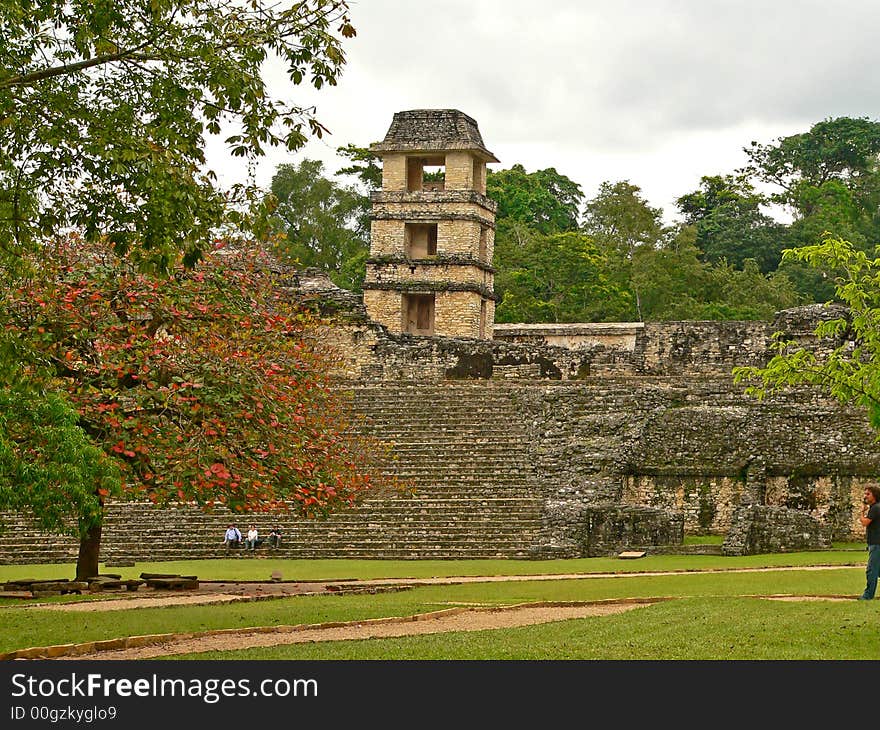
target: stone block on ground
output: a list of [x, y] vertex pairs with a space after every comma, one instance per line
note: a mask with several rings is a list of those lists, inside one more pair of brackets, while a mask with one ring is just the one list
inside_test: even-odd
[[581, 512], [578, 523], [573, 532], [574, 540], [582, 557], [612, 556], [624, 551], [638, 552], [657, 545], [679, 545], [683, 543], [684, 531], [684, 519], [681, 513], [650, 507], [623, 505], [610, 503], [587, 505]]
[[725, 555], [744, 555], [766, 553], [831, 549], [831, 529], [808, 512], [779, 506], [747, 505], [739, 508], [734, 512], [729, 530], [721, 548]]

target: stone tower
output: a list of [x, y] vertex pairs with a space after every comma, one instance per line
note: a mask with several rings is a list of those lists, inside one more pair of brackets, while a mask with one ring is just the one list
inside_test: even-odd
[[393, 332], [454, 337], [492, 338], [495, 301], [492, 265], [496, 203], [486, 197], [486, 163], [499, 161], [485, 148], [476, 121], [458, 110], [414, 110], [397, 112], [383, 141], [369, 147], [383, 161], [383, 189], [372, 194], [371, 248], [366, 270], [363, 299], [369, 316]]

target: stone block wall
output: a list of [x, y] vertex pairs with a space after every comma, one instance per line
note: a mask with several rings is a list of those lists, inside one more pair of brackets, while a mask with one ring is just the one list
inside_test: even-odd
[[[487, 228], [488, 255], [483, 261], [487, 266], [491, 262], [494, 243], [494, 230], [487, 221], [478, 216], [462, 217], [450, 220], [438, 219], [437, 215], [427, 215], [417, 219], [424, 223], [437, 223], [437, 252], [439, 256], [448, 255], [471, 258], [475, 261], [479, 260], [479, 246], [481, 226]], [[375, 259], [385, 257], [404, 257], [405, 226], [408, 221], [401, 216], [374, 220], [371, 229], [371, 257]]]
[[[767, 505], [787, 508], [806, 512], [818, 519], [830, 529], [832, 539], [841, 540], [855, 538], [860, 540], [864, 534], [864, 528], [859, 521], [860, 513], [859, 507], [865, 487], [878, 484], [878, 475], [869, 467], [865, 469], [850, 468], [845, 471], [861, 471], [870, 473], [817, 475], [805, 475], [794, 473], [787, 476], [768, 477], [762, 502]], [[829, 443], [828, 448], [838, 448]]]
[[656, 546], [679, 545], [683, 543], [683, 519], [681, 514], [655, 508], [615, 504], [587, 505], [568, 526], [578, 551], [581, 556], [594, 557], [613, 555], [625, 550], [649, 549]]
[[624, 323], [541, 324], [532, 325], [510, 324], [495, 325], [495, 339], [526, 344], [545, 344], [580, 350], [617, 352], [619, 362], [626, 362], [630, 373], [649, 375], [679, 375], [689, 373], [728, 375], [734, 366], [760, 365], [767, 361], [769, 338], [774, 330], [768, 322], [676, 322], [650, 323], [630, 322]]
[[478, 338], [480, 330], [480, 303], [482, 299], [479, 293], [472, 292], [438, 291], [435, 296], [435, 327], [439, 330], [450, 333], [451, 336]]
[[494, 329], [494, 338], [502, 341], [533, 345], [542, 344], [571, 349], [587, 349], [600, 346], [631, 353], [635, 352], [638, 338], [646, 326], [643, 322], [631, 323], [581, 323], [527, 324], [523, 323], [513, 324], [496, 323]]
[[415, 291], [420, 283], [433, 289], [437, 280], [450, 284], [464, 284], [471, 285], [475, 288], [484, 288], [490, 293], [492, 286], [492, 273], [481, 266], [476, 265], [477, 259], [458, 259], [454, 262], [439, 256], [431, 261], [413, 261], [401, 260], [377, 261], [371, 267], [364, 285], [367, 289], [373, 284], [401, 284], [404, 291]]
[[659, 475], [630, 475], [626, 477], [623, 490], [623, 500], [628, 503], [641, 504], [679, 512], [683, 515], [685, 531], [689, 534], [724, 534], [729, 527], [733, 514], [742, 501], [745, 488], [745, 482], [737, 477], [707, 474], [699, 476]]
[[[376, 373], [384, 379], [387, 366], [391, 366], [398, 377], [426, 377], [432, 381], [444, 376], [445, 363], [432, 358], [430, 349], [413, 342], [412, 357], [407, 357], [408, 341], [404, 346], [401, 358], [394, 358], [394, 362], [379, 364], [366, 348], [376, 348], [376, 340], [365, 335], [354, 349], [345, 346], [343, 357], [335, 362], [337, 371], [349, 376], [367, 373]], [[451, 337], [480, 338], [481, 302], [486, 301], [487, 321], [494, 315], [494, 301], [484, 299], [479, 292], [465, 291], [435, 291], [435, 328], [450, 333]], [[390, 331], [400, 333], [402, 326], [401, 302], [402, 292], [394, 289], [382, 290], [365, 290], [364, 298], [370, 308], [372, 317]], [[393, 366], [401, 360], [408, 361], [404, 369]], [[398, 335], [405, 339], [413, 336]]]
[[[445, 161], [445, 186], [447, 190], [464, 190], [479, 189], [480, 178], [474, 179], [475, 159], [471, 153], [462, 151], [451, 151], [446, 154]], [[485, 162], [478, 162], [485, 169]]]
[[494, 215], [498, 206], [493, 200], [478, 192], [469, 190], [425, 191], [417, 192], [393, 191], [376, 191], [371, 194], [373, 220], [411, 220], [415, 221], [460, 220], [470, 220], [483, 223], [494, 229]]
[[395, 154], [387, 153], [383, 156], [382, 163], [382, 188], [386, 191], [404, 191], [407, 187], [407, 158], [405, 154]]
[[[392, 332], [400, 332], [402, 325], [401, 292], [397, 290], [379, 290], [372, 289], [364, 291], [363, 295], [365, 304], [373, 320]], [[355, 367], [368, 364], [363, 362], [368, 355], [360, 351], [353, 341], [350, 347], [348, 342], [339, 343], [339, 351], [354, 357], [347, 357], [344, 362], [339, 362], [338, 365], [346, 368], [344, 374], [352, 374], [350, 362], [356, 363]], [[357, 344], [363, 343], [366, 338], [362, 337]], [[354, 331], [351, 337], [354, 341]]]
[[571, 544], [571, 537], [560, 530], [559, 514], [577, 514], [585, 505], [601, 502], [646, 506], [681, 513], [687, 534], [726, 534], [738, 508], [747, 504], [784, 505], [800, 510], [825, 524], [836, 539], [861, 539], [865, 530], [856, 521], [863, 488], [877, 482], [880, 464], [873, 433], [863, 413], [830, 401], [812, 402], [797, 391], [756, 402], [731, 382], [714, 379], [628, 377], [611, 380], [602, 378], [520, 386], [520, 399], [530, 431], [531, 457], [544, 488], [548, 517], [541, 540], [558, 551]]
[[657, 375], [676, 375], [689, 372], [709, 373], [727, 376], [734, 366], [761, 365], [766, 361], [768, 338], [771, 333], [766, 322], [665, 322], [661, 323], [646, 323], [643, 333], [641, 360], [643, 373]]
[[736, 510], [722, 547], [724, 554], [731, 555], [744, 555], [779, 552], [811, 551], [831, 548], [830, 527], [806, 512], [787, 508], [762, 505], [748, 505]]
[[371, 225], [371, 256], [389, 256], [402, 255], [403, 251], [404, 231], [404, 221], [399, 219], [390, 219], [386, 220], [374, 220]]
[[[842, 341], [819, 341], [814, 334], [815, 327], [822, 320], [847, 317], [845, 309], [837, 305], [812, 305], [779, 312], [772, 322], [714, 321], [547, 324], [500, 324], [495, 327], [494, 337], [500, 340], [528, 345], [543, 344], [605, 354], [606, 360], [611, 356], [621, 367], [615, 371], [636, 375], [672, 376], [689, 374], [728, 377], [733, 368], [739, 366], [762, 366], [769, 360], [773, 335], [778, 332], [786, 339], [821, 354], [839, 345]], [[593, 371], [602, 372], [601, 363]]]

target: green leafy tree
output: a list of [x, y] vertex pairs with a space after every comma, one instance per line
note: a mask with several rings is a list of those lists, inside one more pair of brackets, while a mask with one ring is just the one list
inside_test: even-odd
[[794, 215], [791, 231], [790, 246], [814, 245], [826, 231], [832, 231], [861, 248], [870, 250], [872, 241], [880, 239], [880, 168], [877, 163], [880, 152], [880, 123], [864, 118], [841, 117], [816, 123], [808, 132], [778, 139], [774, 145], [764, 145], [754, 142], [745, 150], [750, 162], [745, 171], [756, 179], [776, 186], [777, 190], [771, 197], [773, 201], [788, 207]]
[[765, 368], [741, 367], [734, 370], [736, 382], [746, 385], [747, 392], [760, 398], [769, 393], [799, 385], [809, 385], [821, 388], [842, 403], [852, 403], [865, 409], [874, 428], [880, 430], [880, 258], [872, 257], [849, 242], [829, 235], [819, 244], [785, 251], [784, 257], [794, 259], [834, 275], [837, 299], [848, 307], [848, 316], [836, 316], [820, 322], [815, 331], [824, 348], [806, 348], [777, 336], [774, 346], [774, 355]]
[[662, 209], [651, 207], [642, 195], [639, 187], [625, 180], [614, 183], [607, 181], [602, 183], [596, 196], [586, 202], [583, 229], [588, 234], [594, 237], [597, 242], [618, 253], [619, 257], [629, 259], [639, 245], [661, 246], [667, 232], [662, 221]]
[[746, 259], [741, 267], [734, 267], [724, 259], [712, 264], [702, 260], [701, 251], [695, 246], [695, 227], [685, 226], [664, 249], [641, 245], [634, 253], [632, 265], [634, 287], [640, 294], [643, 314], [645, 321], [690, 320], [769, 320], [776, 311], [801, 304], [803, 300], [786, 275], [775, 272], [765, 275], [754, 260]]
[[782, 190], [774, 196], [777, 202], [796, 206], [798, 187], [803, 183], [818, 187], [831, 180], [850, 181], [872, 175], [876, 172], [877, 157], [880, 152], [880, 123], [864, 118], [841, 117], [816, 123], [808, 132], [778, 139], [775, 145], [762, 145], [755, 141], [744, 150], [749, 158], [749, 165], [746, 169], [763, 181], [777, 185]]
[[679, 320], [699, 318], [694, 315], [711, 294], [711, 266], [700, 259], [700, 252], [693, 243], [693, 229], [685, 229], [674, 245], [663, 248], [646, 245], [639, 246], [634, 250], [631, 265], [631, 291], [640, 293], [641, 317], [646, 321]]
[[47, 0], [0, 3], [0, 250], [15, 254], [20, 248], [34, 245], [44, 234], [75, 226], [92, 242], [106, 236], [118, 253], [127, 253], [143, 266], [161, 271], [173, 269], [182, 253], [191, 264], [210, 246], [216, 227], [224, 221], [241, 224], [241, 212], [230, 205], [246, 191], [235, 190], [231, 200], [218, 189], [213, 173], [204, 171], [206, 135], [223, 135], [231, 153], [244, 159], [260, 156], [269, 144], [297, 150], [311, 133], [319, 136], [324, 129], [310, 109], [273, 97], [260, 71], [269, 58], [281, 59], [291, 85], [307, 82], [318, 88], [336, 82], [345, 60], [341, 39], [355, 35], [344, 0], [280, 2], [221, 0], [123, 0], [117, 3]]
[[[383, 170], [379, 162], [379, 157], [370, 152], [368, 148], [359, 147], [351, 143], [336, 150], [339, 155], [348, 159], [350, 164], [338, 170], [336, 174], [355, 177], [362, 193], [359, 198], [359, 208], [356, 227], [357, 231], [368, 247], [370, 243], [372, 202], [370, 196], [372, 192], [381, 190]], [[341, 269], [356, 272], [355, 278], [362, 282], [365, 275], [362, 271], [365, 267], [365, 256], [344, 263]]]
[[756, 320], [770, 320], [777, 311], [804, 304], [805, 300], [785, 273], [779, 272], [763, 273], [755, 260], [746, 259], [741, 267], [735, 267], [722, 260], [712, 268], [713, 281], [712, 290], [718, 292], [707, 303], [695, 319]]
[[579, 185], [559, 173], [553, 167], [528, 174], [522, 165], [516, 164], [508, 170], [490, 171], [487, 175], [487, 196], [498, 203], [496, 218], [500, 228], [519, 222], [541, 234], [559, 233], [577, 230], [583, 194]]
[[612, 183], [607, 181], [602, 183], [596, 196], [586, 202], [583, 229], [589, 235], [607, 252], [612, 276], [618, 286], [630, 288], [635, 306], [634, 318], [644, 319], [639, 278], [634, 275], [633, 258], [637, 248], [644, 247], [651, 249], [663, 247], [669, 232], [662, 223], [662, 209], [651, 207], [641, 194], [641, 189], [627, 181]]
[[737, 268], [742, 268], [746, 259], [754, 259], [763, 273], [770, 273], [778, 267], [782, 251], [786, 246], [787, 228], [761, 212], [761, 207], [767, 203], [763, 195], [758, 194], [747, 178], [728, 176], [702, 176], [699, 189], [676, 199], [676, 206], [683, 215], [686, 223], [696, 228], [696, 245], [702, 251], [704, 260], [715, 263], [723, 259]]
[[618, 288], [608, 276], [607, 260], [601, 249], [585, 234], [573, 232], [544, 235], [521, 227], [513, 229], [520, 235], [510, 252], [503, 254], [508, 265], [498, 271], [496, 278], [496, 290], [502, 298], [496, 310], [496, 320], [500, 322], [575, 322], [617, 320], [632, 307], [628, 293]]
[[366, 148], [350, 144], [337, 148], [337, 153], [351, 161], [349, 165], [338, 170], [336, 175], [350, 175], [356, 177], [367, 192], [382, 189], [382, 168], [378, 163], [379, 157], [372, 153]]
[[[79, 415], [66, 398], [56, 393], [41, 393], [26, 382], [19, 382], [0, 391], [0, 508], [29, 516], [44, 529], [69, 533], [81, 538], [96, 533], [102, 525], [104, 499], [122, 494], [121, 467], [90, 440], [79, 424]], [[97, 574], [96, 563], [93, 571], [84, 569], [82, 573], [89, 576]]]
[[277, 240], [276, 249], [283, 260], [321, 269], [327, 272], [336, 284], [348, 289], [360, 290], [365, 274], [365, 261], [370, 247], [361, 228], [365, 223], [363, 197], [355, 188], [344, 186], [324, 176], [323, 162], [306, 159], [297, 165], [285, 164], [279, 166], [271, 182], [271, 191], [277, 203], [273, 216], [273, 226], [283, 235]]
[[[41, 251], [42, 275], [3, 292], [4, 329], [31, 350], [31, 360], [22, 366], [22, 381], [38, 380], [58, 392], [19, 414], [28, 397], [4, 394], [0, 414], [0, 507], [35, 513], [48, 528], [74, 530], [81, 537], [77, 576], [97, 574], [103, 500], [116, 490], [128, 498], [146, 498], [160, 504], [183, 500], [208, 509], [221, 505], [237, 511], [291, 509], [310, 517], [352, 503], [372, 484], [366, 467], [378, 445], [352, 436], [346, 412], [324, 374], [331, 354], [322, 347], [316, 320], [288, 297], [271, 261], [252, 253], [220, 250], [197, 270], [176, 269], [172, 278], [159, 278], [118, 264], [109, 249], [69, 238]], [[54, 510], [44, 506], [58, 497]]]
[[[96, 302], [75, 314], [56, 308], [83, 301], [67, 277], [73, 270], [91, 275], [94, 262], [76, 260], [60, 270], [47, 241], [66, 230], [78, 230], [87, 242], [108, 244], [125, 262], [116, 262], [119, 276], [151, 272], [168, 275], [155, 285], [185, 299], [179, 264], [194, 266], [222, 230], [262, 230], [263, 215], [250, 189], [221, 190], [213, 173], [205, 170], [205, 137], [222, 134], [231, 153], [247, 163], [273, 144], [297, 150], [310, 134], [320, 136], [324, 129], [312, 110], [272, 96], [260, 72], [270, 57], [281, 61], [291, 84], [334, 85], [345, 63], [342, 40], [354, 35], [345, 1], [276, 2], [221, 0], [87, 2], [83, 1], [0, 2], [0, 289], [4, 295], [0, 313], [0, 384], [5, 392], [0, 408], [0, 497], [6, 507], [39, 512], [38, 517], [57, 524], [57, 511], [45, 508], [56, 496], [87, 544], [99, 530], [100, 502], [112, 489], [120, 463], [145, 456], [136, 450], [109, 451], [80, 397], [92, 390], [68, 387], [75, 380], [47, 347], [64, 341], [74, 360], [69, 369], [87, 373], [105, 363], [111, 347], [129, 349], [114, 339], [151, 318], [152, 311], [138, 311], [125, 320], [127, 301], [111, 284], [109, 272], [101, 273], [102, 291], [84, 288], [116, 310], [110, 314]], [[104, 397], [138, 409], [128, 382], [142, 376], [129, 364], [126, 379], [105, 374]], [[167, 326], [153, 319], [158, 344]], [[165, 315], [182, 317], [183, 302]], [[85, 562], [96, 567], [96, 547]], [[182, 365], [179, 377], [196, 382]], [[198, 343], [190, 343], [193, 358], [199, 354]], [[130, 470], [121, 469], [122, 479], [131, 479]], [[257, 491], [249, 504], [262, 504]]]

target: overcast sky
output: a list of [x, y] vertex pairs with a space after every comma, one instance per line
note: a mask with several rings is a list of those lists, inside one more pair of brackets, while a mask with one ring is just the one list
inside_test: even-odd
[[[521, 162], [528, 171], [552, 167], [581, 185], [587, 198], [594, 196], [601, 182], [626, 179], [641, 187], [648, 201], [674, 219], [674, 198], [697, 188], [701, 175], [730, 173], [746, 161], [742, 149], [752, 140], [763, 142], [804, 131], [820, 120], [843, 115], [880, 120], [880, 2], [876, 0], [544, 0], [360, 0], [349, 3], [357, 37], [346, 42], [347, 64], [338, 86], [315, 91], [277, 81], [275, 92], [304, 104], [316, 104], [320, 121], [333, 133], [292, 156], [274, 150], [255, 170], [256, 183], [267, 186], [277, 164], [309, 157], [323, 160], [331, 173], [343, 166], [334, 149], [350, 142], [365, 146], [384, 137], [395, 111], [422, 108], [457, 108], [476, 119], [488, 149], [502, 161], [490, 167], [500, 170]], [[212, 162], [227, 181], [241, 170], [212, 154]]]

